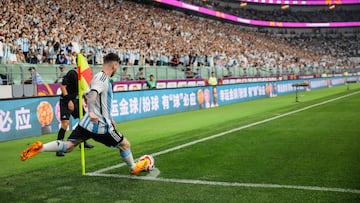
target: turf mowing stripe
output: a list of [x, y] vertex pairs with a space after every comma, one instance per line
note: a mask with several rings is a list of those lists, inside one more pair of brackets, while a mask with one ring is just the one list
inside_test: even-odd
[[291, 185], [269, 184], [263, 184], [249, 183], [227, 182], [205, 181], [201, 180], [181, 179], [158, 178], [145, 176], [132, 176], [128, 175], [110, 174], [88, 173], [85, 175], [91, 176], [119, 178], [132, 179], [145, 180], [162, 182], [177, 183], [193, 184], [200, 185], [210, 185], [230, 187], [245, 187], [264, 188], [268, 188], [289, 189], [308, 190], [317, 191], [336, 192], [349, 193], [360, 194], [360, 190], [353, 189], [333, 188], [313, 186], [301, 186]]
[[[352, 93], [328, 100], [315, 104], [296, 110], [286, 113], [282, 114], [266, 119], [236, 128], [220, 133], [207, 137], [197, 140], [184, 144], [171, 148], [158, 152], [151, 154], [153, 157], [168, 153], [173, 151], [187, 147], [195, 144], [209, 140], [229, 134], [234, 132], [261, 124], [281, 118], [287, 116], [300, 112], [316, 107], [332, 102], [360, 93], [360, 91], [358, 91]], [[102, 169], [99, 170], [91, 173], [92, 174], [100, 174], [106, 171], [118, 168], [125, 166], [125, 162], [120, 164], [116, 165]]]

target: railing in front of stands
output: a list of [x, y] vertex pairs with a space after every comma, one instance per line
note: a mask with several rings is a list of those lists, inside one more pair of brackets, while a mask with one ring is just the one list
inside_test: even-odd
[[[133, 80], [140, 67], [142, 67], [144, 71], [144, 78], [149, 78], [150, 74], [153, 74], [157, 80], [168, 80], [192, 78], [208, 78], [213, 70], [218, 78], [229, 77], [265, 77], [270, 76], [293, 75], [311, 75], [327, 73], [328, 74], [341, 74], [346, 71], [350, 73], [360, 72], [360, 67], [346, 70], [342, 69], [326, 69], [321, 67], [313, 68], [308, 67], [304, 68], [295, 67], [283, 69], [275, 67], [276, 68], [262, 67], [241, 67], [235, 66], [223, 68], [202, 66], [196, 67], [172, 66], [120, 66], [118, 72], [112, 79], [119, 82], [123, 67], [127, 67], [131, 79]], [[35, 67], [42, 78], [43, 82], [49, 84], [54, 83], [61, 73], [59, 69], [60, 65], [39, 64], [2, 64], [0, 67], [0, 73], [4, 84], [18, 85], [24, 83], [22, 82], [30, 77], [29, 67]], [[101, 65], [92, 65], [91, 67], [94, 74], [101, 70]], [[65, 71], [75, 67], [74, 65], [65, 65]]]

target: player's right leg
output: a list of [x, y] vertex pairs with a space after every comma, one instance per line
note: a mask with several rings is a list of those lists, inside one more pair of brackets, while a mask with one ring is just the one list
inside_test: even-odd
[[[40, 153], [41, 152], [59, 152], [59, 151], [63, 152], [67, 152], [71, 151], [68, 149], [72, 149], [75, 144], [76, 146], [76, 142], [70, 141], [66, 141], [66, 142], [59, 140], [55, 140], [57, 141], [53, 141], [43, 144], [42, 142], [38, 141], [34, 143], [25, 149], [22, 153], [20, 159], [23, 161], [27, 160], [27, 159], [36, 155]], [[81, 141], [77, 142], [80, 143]]]
[[95, 134], [90, 134], [91, 138], [98, 142], [99, 142], [109, 147], [117, 147], [119, 150], [121, 159], [126, 163], [130, 170], [130, 174], [136, 175], [142, 171], [146, 169], [149, 164], [149, 160], [145, 158], [145, 161], [135, 162], [137, 163], [134, 162], [133, 155], [130, 148], [130, 143], [121, 133], [114, 129], [111, 129], [109, 133], [107, 133], [104, 135], [100, 136]]
[[84, 140], [78, 137], [80, 133], [78, 128], [74, 129], [69, 137], [68, 141], [64, 142], [65, 141], [58, 140], [46, 143], [47, 144], [42, 144], [42, 142], [38, 141], [26, 148], [21, 155], [20, 159], [23, 161], [27, 160], [27, 159], [40, 153], [41, 152], [60, 152], [58, 151], [65, 152], [71, 152], [77, 145], [83, 141]]
[[150, 163], [148, 159], [145, 159], [141, 161], [134, 163], [134, 161], [132, 153], [130, 149], [130, 142], [124, 137], [123, 136], [123, 140], [120, 142], [118, 147], [120, 151], [120, 155], [124, 162], [128, 165], [130, 169], [130, 173], [133, 175], [136, 175], [143, 171], [147, 168]]

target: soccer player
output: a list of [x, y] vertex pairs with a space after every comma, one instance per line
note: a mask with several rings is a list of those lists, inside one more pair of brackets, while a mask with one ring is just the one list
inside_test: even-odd
[[[70, 123], [70, 115], [72, 115], [75, 119], [80, 117], [79, 116], [79, 101], [78, 94], [79, 96], [78, 89], [78, 76], [77, 69], [75, 68], [70, 70], [69, 70], [63, 78], [62, 77], [62, 82], [60, 86], [62, 93], [60, 97], [60, 113], [61, 127], [58, 132], [57, 139], [58, 140], [63, 140], [67, 129]], [[84, 144], [84, 148], [93, 148], [93, 145], [88, 144], [85, 140]], [[60, 151], [56, 151], [56, 156], [60, 156], [58, 157], [64, 156], [64, 152]]]
[[140, 172], [146, 169], [149, 164], [149, 158], [135, 163], [133, 157], [130, 147], [130, 142], [119, 132], [115, 128], [115, 123], [111, 116], [111, 103], [113, 96], [113, 94], [109, 78], [115, 74], [119, 65], [119, 56], [113, 53], [109, 53], [104, 57], [104, 61], [101, 72], [97, 73], [93, 78], [90, 85], [90, 90], [87, 96], [88, 111], [81, 120], [79, 124], [71, 134], [66, 142], [59, 140], [54, 141], [44, 144], [39, 141], [36, 142], [24, 150], [20, 158], [24, 161], [33, 156], [41, 152], [54, 152], [58, 151], [67, 152], [71, 152], [78, 144], [91, 138], [109, 147], [116, 147], [119, 149], [122, 160], [129, 166], [131, 174], [136, 175]]

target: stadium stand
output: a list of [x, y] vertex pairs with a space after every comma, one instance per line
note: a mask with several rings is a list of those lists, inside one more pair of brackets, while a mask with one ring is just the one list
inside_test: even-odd
[[333, 9], [329, 9], [329, 5], [315, 6], [291, 6], [287, 9], [281, 9], [281, 5], [265, 5], [253, 3], [248, 3], [246, 7], [239, 6], [240, 2], [236, 0], [228, 1], [210, 0], [206, 1], [200, 0], [181, 0], [184, 2], [193, 4], [207, 8], [216, 10], [244, 18], [257, 20], [291, 22], [349, 22], [360, 21], [360, 17], [359, 13], [360, 9], [360, 5], [341, 5], [337, 6], [338, 8]]
[[325, 71], [329, 73], [355, 70], [359, 65], [348, 58], [359, 54], [358, 36], [345, 37], [337, 32], [335, 37], [327, 38], [321, 35], [302, 35], [296, 34], [289, 38], [280, 37], [266, 32], [254, 32], [243, 29], [236, 25], [204, 18], [170, 9], [166, 9], [147, 4], [143, 4], [131, 1], [110, 1], [80, 0], [75, 3], [68, 1], [58, 1], [26, 0], [24, 1], [1, 1], [0, 5], [3, 13], [0, 17], [0, 39], [3, 43], [4, 55], [0, 69], [0, 73], [5, 74], [15, 83], [19, 84], [27, 75], [27, 67], [35, 63], [38, 70], [45, 82], [55, 81], [58, 73], [57, 64], [65, 64], [70, 68], [74, 66], [76, 60], [70, 55], [73, 48], [73, 42], [79, 44], [82, 52], [88, 59], [90, 64], [102, 64], [102, 55], [112, 52], [118, 53], [122, 61], [122, 65], [131, 67], [129, 71], [134, 76], [139, 66], [147, 67], [146, 74], [157, 72], [157, 79], [185, 78], [186, 67], [190, 67], [195, 72], [195, 67], [199, 66], [202, 76], [207, 78], [211, 68], [223, 73], [219, 76], [226, 76], [230, 73], [236, 76], [265, 76], [269, 75], [321, 73]]

